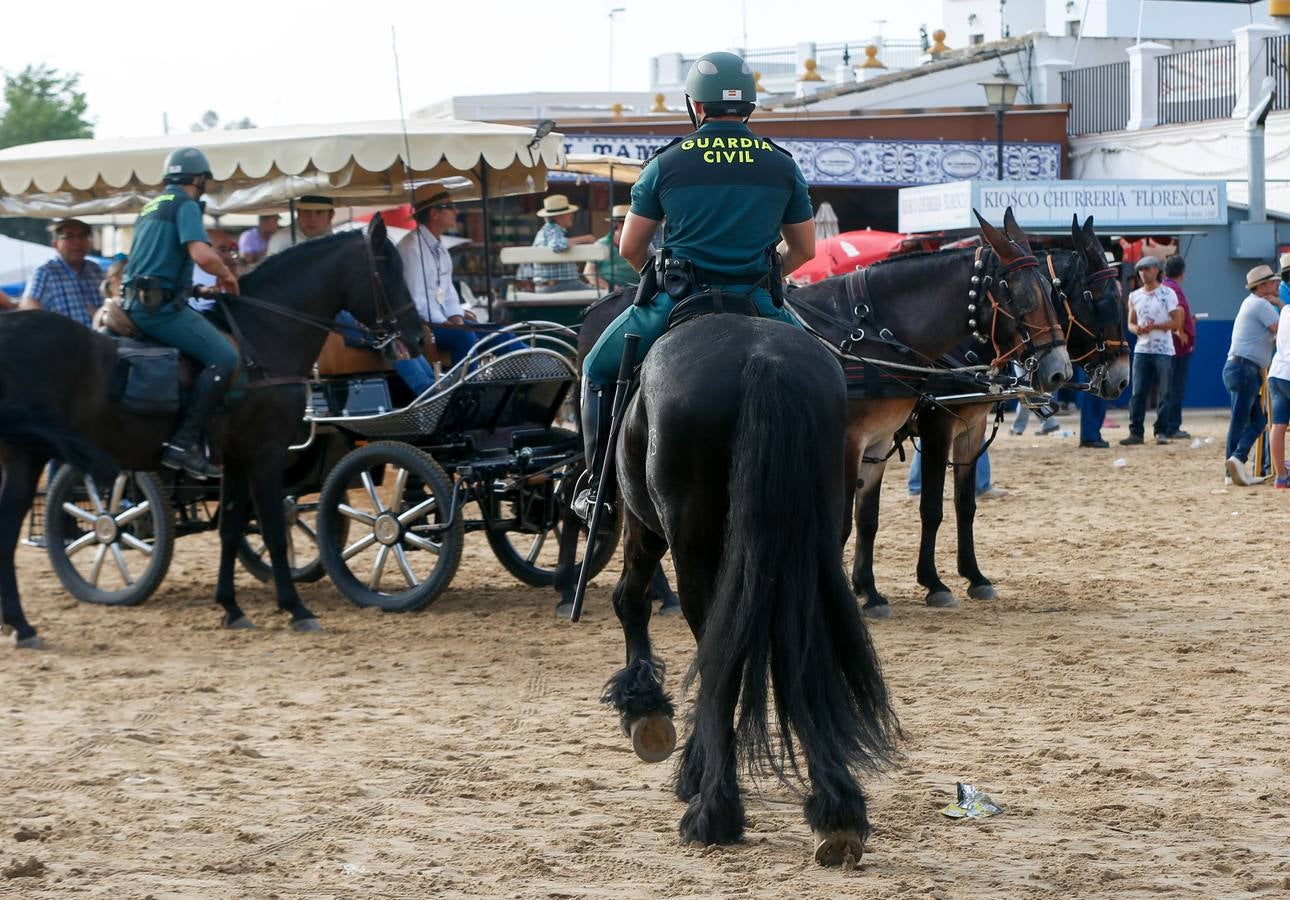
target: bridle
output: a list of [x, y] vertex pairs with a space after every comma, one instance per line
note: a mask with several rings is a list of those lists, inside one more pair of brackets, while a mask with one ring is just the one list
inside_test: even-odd
[[[1028, 372], [1035, 372], [1042, 356], [1065, 345], [1064, 333], [1050, 302], [1021, 305], [1008, 280], [1013, 273], [1039, 267], [1038, 259], [1033, 255], [1027, 254], [1005, 263], [990, 249], [983, 246], [976, 249], [967, 308], [972, 335], [979, 343], [991, 345], [995, 355], [990, 365], [997, 369], [1019, 357], [1020, 364]], [[1013, 322], [1015, 344], [1009, 347], [1002, 346], [998, 332], [998, 325], [1001, 315]], [[983, 291], [990, 306], [989, 335], [981, 332], [981, 320], [977, 316], [980, 295]], [[1031, 323], [1027, 317], [1043, 306], [1043, 323]], [[999, 266], [982, 275], [987, 266], [987, 257], [992, 257]], [[1040, 344], [1034, 338], [1052, 335], [1047, 342]]]
[[[267, 370], [253, 346], [238, 324], [230, 306], [245, 306], [263, 310], [326, 332], [343, 335], [358, 330], [373, 348], [384, 353], [401, 338], [396, 318], [415, 306], [410, 302], [395, 309], [390, 301], [378, 265], [386, 256], [374, 252], [370, 241], [363, 237], [363, 242], [372, 292], [375, 318], [371, 327], [355, 319], [353, 324], [338, 324], [336, 320], [305, 313], [252, 297], [217, 293], [215, 299], [236, 340], [248, 374], [260, 372], [263, 378], [267, 378]], [[390, 351], [400, 359], [408, 358], [407, 348], [401, 344]], [[274, 377], [273, 383], [285, 381]], [[299, 379], [284, 379], [291, 382]]]
[[[1077, 249], [1064, 271], [1064, 277], [1057, 275], [1051, 252], [1047, 257], [1047, 265], [1054, 290], [1060, 299], [1071, 327], [1080, 329], [1090, 340], [1093, 347], [1081, 355], [1071, 357], [1071, 363], [1083, 365], [1085, 361], [1096, 354], [1098, 358], [1095, 372], [1100, 373], [1128, 348], [1128, 342], [1124, 339], [1122, 320], [1117, 301], [1104, 295], [1118, 277], [1114, 269], [1106, 268], [1090, 273], [1084, 273], [1082, 255]], [[1072, 269], [1081, 269], [1073, 278], [1083, 288], [1080, 296], [1092, 314], [1091, 321], [1104, 330], [1113, 323], [1116, 327], [1116, 338], [1110, 339], [1092, 330], [1072, 310], [1067, 286], [1072, 283]], [[1093, 287], [1098, 287], [1100, 298], [1094, 296]]]
[[[373, 349], [382, 351], [399, 339], [398, 316], [415, 307], [412, 301], [395, 309], [388, 296], [378, 263], [385, 259], [385, 253], [378, 254], [374, 251], [371, 240], [364, 238], [363, 242], [367, 261], [372, 292], [374, 309], [376, 316], [372, 327], [359, 325], [370, 338]], [[407, 358], [407, 348], [403, 347], [401, 358]]]

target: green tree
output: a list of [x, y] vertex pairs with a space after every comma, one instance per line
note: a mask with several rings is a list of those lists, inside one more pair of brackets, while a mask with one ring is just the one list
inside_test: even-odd
[[237, 120], [225, 122], [221, 125], [221, 117], [213, 110], [207, 110], [198, 121], [190, 125], [190, 130], [194, 132], [211, 131], [222, 127], [225, 130], [234, 130], [254, 128], [254, 124], [247, 116]]
[[4, 86], [4, 110], [0, 118], [0, 148], [51, 140], [93, 137], [93, 123], [86, 117], [87, 103], [84, 93], [78, 90], [79, 74], [61, 74], [57, 69], [40, 64], [28, 67], [18, 74], [6, 74]]
[[[6, 73], [4, 79], [3, 110], [0, 114], [0, 148], [52, 140], [93, 137], [93, 123], [86, 117], [87, 103], [84, 93], [78, 90], [79, 74], [62, 74], [56, 69], [41, 64], [28, 67], [16, 74]], [[45, 221], [31, 218], [2, 218], [0, 222], [0, 233], [22, 239], [44, 243], [48, 241]]]

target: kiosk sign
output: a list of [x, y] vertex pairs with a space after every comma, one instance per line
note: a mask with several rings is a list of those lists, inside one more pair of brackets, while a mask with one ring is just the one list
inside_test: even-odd
[[972, 208], [994, 223], [1001, 219], [1004, 210], [1010, 206], [1022, 228], [1068, 228], [1072, 215], [1094, 216], [1099, 228], [1131, 227], [1206, 226], [1227, 224], [1227, 202], [1224, 182], [1193, 180], [1164, 181], [1144, 180], [1099, 181], [1064, 181], [1034, 182], [960, 182], [901, 189], [899, 193], [899, 230], [907, 233], [966, 229], [975, 227]]

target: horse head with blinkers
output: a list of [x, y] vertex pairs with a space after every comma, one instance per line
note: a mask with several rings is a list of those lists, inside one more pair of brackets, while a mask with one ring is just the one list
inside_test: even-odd
[[1004, 231], [1000, 231], [975, 212], [986, 245], [977, 250], [968, 297], [968, 324], [977, 342], [991, 345], [995, 354], [991, 364], [997, 368], [1015, 360], [1029, 373], [1035, 390], [1051, 391], [1061, 387], [1072, 375], [1071, 362], [1065, 349], [1066, 339], [1052, 302], [1051, 287], [1009, 207], [1005, 212]]

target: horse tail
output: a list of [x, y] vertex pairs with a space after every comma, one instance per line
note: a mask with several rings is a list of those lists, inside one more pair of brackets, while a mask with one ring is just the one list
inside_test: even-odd
[[48, 458], [54, 458], [75, 466], [90, 474], [101, 483], [110, 482], [120, 470], [110, 455], [70, 428], [48, 416], [44, 416], [28, 408], [10, 403], [0, 403], [0, 439], [20, 449]]
[[[748, 357], [741, 375], [742, 402], [733, 439], [723, 557], [692, 672], [702, 680], [697, 705], [737, 692], [736, 753], [751, 772], [770, 770], [787, 784], [790, 771], [800, 782], [799, 749], [807, 756], [815, 803], [836, 801], [829, 786], [852, 783], [848, 772], [875, 769], [893, 759], [899, 728], [866, 626], [844, 573], [841, 556], [842, 411], [822, 400], [817, 370], [763, 354]], [[773, 688], [776, 722], [773, 742], [768, 712], [768, 681]], [[719, 722], [718, 715], [699, 715], [697, 722]]]

